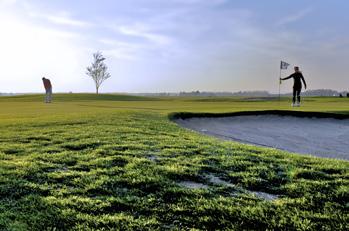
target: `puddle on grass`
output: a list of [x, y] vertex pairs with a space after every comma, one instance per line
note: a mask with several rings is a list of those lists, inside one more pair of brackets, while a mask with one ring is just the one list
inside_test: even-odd
[[279, 196], [277, 195], [267, 193], [258, 191], [248, 191], [251, 193], [255, 195], [256, 197], [264, 199], [268, 201], [273, 201], [279, 198]]
[[236, 188], [237, 186], [221, 179], [220, 178], [213, 175], [208, 175], [209, 182], [215, 184], [224, 185], [229, 187], [233, 187]]
[[149, 155], [148, 157], [147, 155], [147, 159], [154, 162], [158, 161], [158, 157], [153, 155]]
[[[263, 192], [257, 191], [253, 191], [244, 189], [229, 182], [223, 180], [218, 177], [215, 176], [211, 174], [209, 175], [207, 175], [209, 182], [214, 184], [227, 186], [230, 187], [237, 189], [243, 193], [252, 194], [257, 197], [268, 201], [272, 201], [277, 199], [280, 197], [277, 195], [271, 194]], [[239, 194], [235, 193], [232, 195], [236, 196]]]
[[45, 170], [48, 172], [67, 172], [69, 169], [66, 167], [62, 167], [60, 168], [52, 168]]
[[183, 181], [177, 184], [181, 185], [180, 186], [191, 189], [207, 189], [208, 187], [209, 186], [201, 183], [190, 181]]

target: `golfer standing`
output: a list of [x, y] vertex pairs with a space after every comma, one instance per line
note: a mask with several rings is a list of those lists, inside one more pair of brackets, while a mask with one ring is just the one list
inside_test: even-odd
[[300, 71], [298, 66], [295, 66], [294, 69], [295, 73], [294, 73], [289, 76], [284, 78], [280, 78], [280, 80], [286, 80], [292, 78], [294, 79], [293, 91], [293, 95], [292, 106], [295, 107], [293, 106], [299, 107], [300, 105], [300, 95], [302, 88], [302, 81], [306, 90], [307, 86], [304, 78], [301, 72]]
[[49, 79], [48, 79], [44, 77], [42, 79], [46, 92], [45, 101], [45, 103], [51, 103], [52, 97], [52, 85]]

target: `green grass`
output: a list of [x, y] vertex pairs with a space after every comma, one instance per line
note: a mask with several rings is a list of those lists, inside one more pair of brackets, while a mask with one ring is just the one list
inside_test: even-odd
[[[35, 95], [0, 98], [0, 230], [214, 230], [349, 230], [349, 162], [292, 154], [282, 151], [223, 141], [188, 131], [169, 120], [168, 115], [175, 112], [220, 113], [259, 110], [289, 110], [290, 100], [284, 97], [281, 102], [240, 98], [149, 98], [118, 95], [63, 94], [54, 97], [55, 101], [51, 104], [42, 103], [43, 96]], [[294, 110], [328, 112], [349, 114], [349, 100], [336, 98], [307, 98], [303, 107]], [[276, 201], [266, 201], [240, 189], [260, 191], [281, 196]], [[208, 180], [211, 174], [237, 186], [237, 188], [214, 184]], [[180, 185], [183, 180], [205, 184], [208, 188], [190, 189]]]
[[[55, 101], [63, 102], [82, 101], [92, 101], [90, 100], [97, 101], [144, 101], [161, 100], [157, 98], [145, 97], [127, 95], [103, 94], [96, 95], [92, 94], [80, 93], [78, 94], [55, 94], [54, 97]], [[0, 98], [0, 101], [8, 101], [15, 102], [13, 101], [22, 102], [43, 102], [42, 95], [38, 94], [28, 94], [26, 95], [6, 96]]]

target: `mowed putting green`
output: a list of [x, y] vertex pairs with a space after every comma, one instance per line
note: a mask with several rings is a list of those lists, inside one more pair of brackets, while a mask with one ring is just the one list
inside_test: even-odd
[[349, 114], [349, 98], [306, 98], [302, 108], [290, 109], [290, 99], [283, 98], [280, 102], [274, 99], [244, 98], [149, 98], [117, 95], [63, 94], [55, 95], [53, 104], [43, 104], [43, 95], [32, 95], [0, 98], [0, 230], [220, 230], [349, 230], [349, 162], [345, 161], [292, 154], [278, 150], [241, 144], [237, 142], [223, 141], [184, 129], [169, 119], [169, 114], [178, 112], [215, 113], [260, 110], [301, 110]]

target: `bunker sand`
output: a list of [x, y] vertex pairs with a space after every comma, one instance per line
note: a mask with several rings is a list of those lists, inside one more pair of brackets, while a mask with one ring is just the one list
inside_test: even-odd
[[349, 160], [349, 119], [342, 120], [329, 118], [305, 118], [290, 116], [268, 115], [248, 115], [246, 116], [236, 116], [216, 118], [199, 118], [177, 119], [176, 122], [182, 126], [201, 133], [227, 140], [232, 140], [253, 145], [271, 147], [292, 152], [304, 154], [308, 154], [320, 157]]

